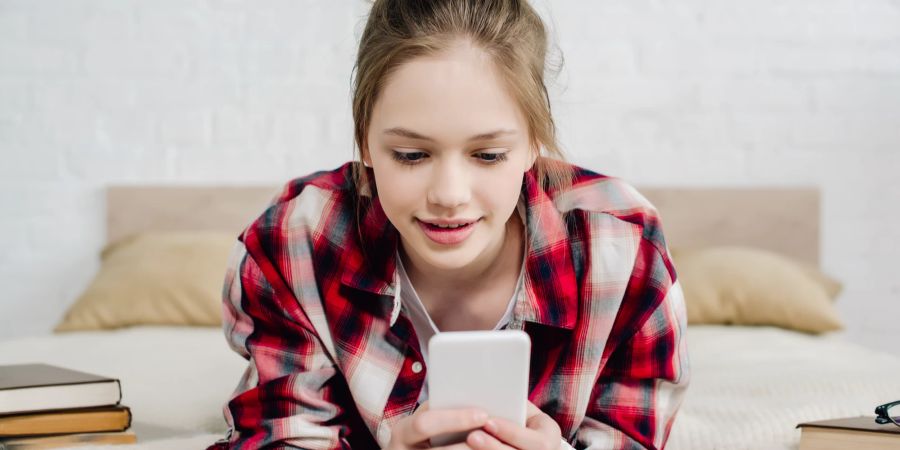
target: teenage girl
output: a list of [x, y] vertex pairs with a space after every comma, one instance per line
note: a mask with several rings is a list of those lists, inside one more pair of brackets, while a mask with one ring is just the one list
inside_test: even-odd
[[[430, 448], [431, 436], [470, 429], [466, 442], [447, 449], [662, 449], [689, 381], [685, 336], [686, 318], [682, 293], [655, 208], [628, 183], [562, 162], [544, 80], [547, 41], [542, 21], [525, 0], [376, 0], [373, 5], [359, 47], [355, 69], [353, 114], [359, 161], [290, 181], [264, 212], [241, 233], [229, 263], [224, 294], [224, 331], [231, 348], [250, 362], [236, 390], [223, 409], [230, 435], [209, 448], [258, 449], [409, 449]], [[470, 409], [439, 410], [428, 408], [427, 339], [440, 331], [505, 329], [522, 329], [532, 338], [528, 420], [524, 427]]]

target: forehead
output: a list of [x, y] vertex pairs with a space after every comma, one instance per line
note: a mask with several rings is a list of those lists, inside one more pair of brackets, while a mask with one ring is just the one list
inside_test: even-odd
[[457, 45], [443, 53], [416, 58], [400, 66], [388, 77], [373, 111], [372, 123], [377, 127], [376, 132], [383, 128], [401, 126], [447, 137], [462, 133], [468, 136], [472, 130], [502, 127], [523, 129], [524, 119], [515, 100], [510, 94], [507, 84], [489, 56], [479, 49], [464, 45]]

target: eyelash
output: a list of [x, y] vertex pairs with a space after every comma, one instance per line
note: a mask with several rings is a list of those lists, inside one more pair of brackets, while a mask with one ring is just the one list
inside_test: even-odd
[[[399, 152], [392, 149], [392, 156], [394, 160], [406, 165], [417, 165], [428, 155], [424, 152]], [[474, 155], [489, 155], [494, 157], [494, 159], [488, 160], [478, 158], [487, 165], [492, 165], [500, 163], [507, 160], [506, 153], [495, 153], [479, 152]], [[409, 159], [411, 154], [421, 156], [417, 159]]]

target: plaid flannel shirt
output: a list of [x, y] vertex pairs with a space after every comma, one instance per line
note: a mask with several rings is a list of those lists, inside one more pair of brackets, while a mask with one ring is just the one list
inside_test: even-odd
[[[229, 261], [223, 294], [224, 332], [229, 346], [250, 363], [223, 411], [230, 433], [209, 448], [242, 449], [367, 449], [387, 446], [393, 424], [414, 412], [427, 369], [413, 371], [412, 364], [423, 360], [411, 322], [399, 308], [395, 254], [400, 237], [385, 215], [377, 196], [359, 197], [352, 173], [355, 163], [348, 163], [335, 170], [319, 172], [290, 181], [269, 207], [241, 233]], [[524, 175], [520, 199], [526, 206], [527, 247], [525, 281], [508, 328], [525, 330], [532, 342], [528, 398], [560, 425], [565, 447], [601, 449], [663, 449], [690, 378], [685, 338], [686, 316], [683, 295], [664, 239], [657, 210], [634, 188], [622, 180], [574, 167], [574, 185], [561, 191], [542, 190], [533, 170]]]

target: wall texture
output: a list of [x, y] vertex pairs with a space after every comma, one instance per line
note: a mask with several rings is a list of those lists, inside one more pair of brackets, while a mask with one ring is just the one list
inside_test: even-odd
[[[0, 0], [0, 337], [47, 332], [94, 275], [103, 238], [103, 186], [112, 183], [278, 183], [313, 170], [335, 167], [352, 156], [349, 92], [355, 47], [368, 7], [367, 1], [107, 0]], [[895, 259], [900, 246], [900, 186], [895, 176], [900, 164], [900, 4], [897, 0], [686, 0], [678, 3], [659, 0], [560, 0], [534, 2], [549, 23], [566, 63], [550, 92], [562, 142], [573, 162], [644, 185], [814, 185], [823, 189], [823, 267], [847, 286], [837, 303], [847, 322], [849, 339], [900, 354], [896, 341], [900, 311], [900, 280]]]

